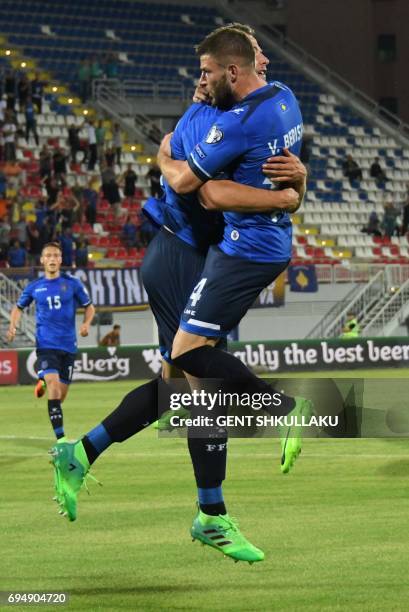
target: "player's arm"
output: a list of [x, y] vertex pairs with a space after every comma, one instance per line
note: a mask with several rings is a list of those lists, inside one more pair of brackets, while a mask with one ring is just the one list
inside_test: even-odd
[[277, 156], [269, 158], [263, 166], [263, 172], [273, 183], [287, 186], [296, 190], [299, 196], [298, 204], [296, 208], [290, 212], [295, 212], [301, 205], [306, 192], [307, 176], [307, 170], [298, 157], [293, 154], [287, 149], [283, 148], [283, 156]]
[[170, 141], [172, 134], [166, 134], [162, 141], [157, 157], [157, 162], [163, 175], [168, 183], [176, 193], [181, 194], [189, 193], [196, 190], [201, 186], [203, 182], [197, 175], [193, 173], [186, 161], [175, 160], [171, 158]]
[[82, 337], [84, 337], [88, 336], [90, 326], [95, 315], [95, 308], [92, 303], [86, 306], [84, 310], [84, 318], [83, 322], [80, 327], [80, 331], [79, 332]]
[[11, 311], [9, 327], [6, 336], [7, 342], [12, 343], [15, 338], [16, 332], [20, 322], [22, 314], [22, 309], [15, 305]]
[[243, 213], [266, 212], [271, 212], [274, 210], [287, 210], [291, 212], [298, 204], [299, 196], [296, 190], [291, 188], [275, 191], [268, 189], [257, 188], [241, 184], [228, 180], [213, 180], [205, 183], [199, 190], [199, 198], [203, 206], [209, 210], [231, 211]]

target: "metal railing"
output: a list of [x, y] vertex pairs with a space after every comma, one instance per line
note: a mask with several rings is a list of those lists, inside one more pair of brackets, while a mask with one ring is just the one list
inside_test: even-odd
[[354, 313], [356, 318], [359, 320], [366, 316], [382, 295], [385, 295], [388, 285], [388, 275], [384, 270], [380, 270], [349, 303], [344, 308], [331, 322], [323, 331], [322, 337], [337, 337], [341, 334], [347, 314], [350, 312]]
[[[4, 321], [8, 321], [12, 309], [16, 303], [21, 293], [21, 287], [15, 282], [4, 274], [0, 272], [0, 313], [1, 317]], [[32, 303], [25, 311], [21, 319], [19, 327], [19, 332], [25, 336], [31, 343], [35, 343], [35, 307]]]
[[389, 323], [399, 323], [399, 315], [405, 307], [409, 307], [409, 279], [401, 286], [395, 292], [381, 309], [367, 325], [362, 329], [362, 335], [371, 336], [385, 335], [385, 329]]
[[326, 313], [322, 319], [306, 336], [306, 338], [321, 338], [325, 337], [325, 331], [336, 318], [346, 309], [353, 299], [359, 290], [359, 286], [354, 286], [343, 299], [342, 301], [335, 303], [333, 307]]

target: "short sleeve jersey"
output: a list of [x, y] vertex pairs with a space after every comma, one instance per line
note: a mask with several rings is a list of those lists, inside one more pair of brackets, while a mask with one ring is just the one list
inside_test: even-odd
[[[289, 88], [277, 81], [257, 89], [237, 104], [230, 110], [219, 115], [205, 135], [191, 150], [187, 158], [190, 168], [203, 181], [215, 178], [221, 170], [227, 172], [232, 180], [236, 182], [264, 189], [275, 188], [262, 172], [262, 165], [268, 157], [280, 155], [284, 147], [289, 148], [295, 155], [300, 153], [303, 129], [302, 118], [297, 100]], [[270, 214], [229, 212], [224, 214], [225, 226], [223, 239], [219, 246], [227, 254], [261, 262], [286, 262], [291, 256], [292, 229], [290, 217], [287, 213]]]
[[76, 353], [77, 349], [75, 318], [77, 307], [85, 307], [92, 303], [86, 289], [80, 281], [66, 273], [62, 273], [57, 279], [40, 278], [30, 283], [23, 291], [17, 303], [18, 308], [24, 309], [34, 301], [36, 306], [36, 342], [37, 348], [56, 349], [71, 353]]

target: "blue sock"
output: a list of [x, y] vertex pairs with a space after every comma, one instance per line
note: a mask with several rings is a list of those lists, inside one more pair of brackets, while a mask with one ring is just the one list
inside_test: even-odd
[[112, 444], [112, 440], [104, 426], [100, 424], [85, 435], [82, 439], [83, 445], [88, 458], [90, 464], [92, 464], [102, 452], [103, 452]]
[[205, 514], [214, 516], [226, 514], [226, 509], [223, 497], [222, 486], [210, 488], [198, 488], [198, 499], [200, 508]]

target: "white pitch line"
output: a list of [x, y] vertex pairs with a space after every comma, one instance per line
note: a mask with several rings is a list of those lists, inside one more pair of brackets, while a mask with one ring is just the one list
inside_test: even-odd
[[34, 440], [49, 441], [53, 442], [53, 439], [48, 437], [28, 436], [5, 435], [0, 436], [0, 441], [1, 439], [6, 440]]

